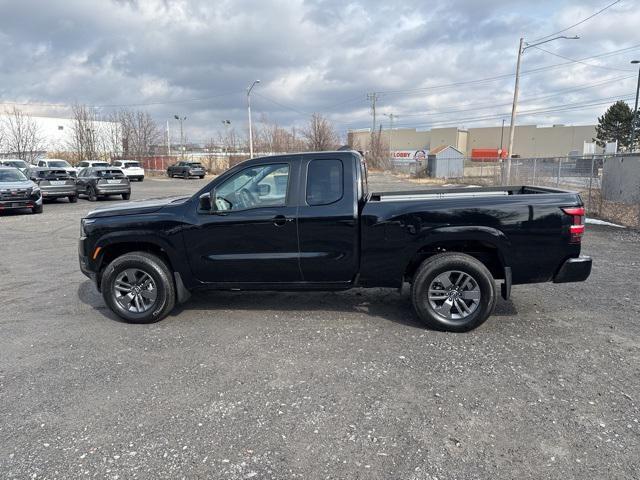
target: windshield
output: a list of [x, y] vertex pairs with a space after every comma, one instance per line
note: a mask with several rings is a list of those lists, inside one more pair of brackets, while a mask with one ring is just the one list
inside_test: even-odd
[[19, 182], [26, 181], [27, 179], [23, 173], [19, 170], [7, 169], [0, 169], [0, 183]]
[[11, 161], [7, 161], [3, 162], [4, 165], [16, 168], [25, 168], [28, 166], [27, 165], [24, 161], [20, 160], [15, 160]]
[[109, 163], [107, 162], [92, 162], [92, 166], [95, 167], [109, 167]]
[[128, 162], [123, 164], [124, 168], [136, 168], [141, 166], [139, 162]]
[[48, 161], [48, 165], [49, 167], [58, 168], [65, 168], [70, 167], [69, 163], [63, 160], [55, 160], [53, 161]]

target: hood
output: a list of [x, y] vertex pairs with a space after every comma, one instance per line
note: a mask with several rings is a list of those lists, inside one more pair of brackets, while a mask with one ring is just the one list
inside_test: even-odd
[[94, 218], [115, 216], [154, 213], [160, 210], [164, 207], [170, 204], [178, 204], [186, 202], [190, 197], [170, 197], [168, 198], [162, 198], [128, 202], [100, 208], [89, 212], [85, 218]]
[[38, 187], [33, 181], [29, 180], [24, 181], [10, 182], [0, 182], [0, 191], [18, 189], [32, 188]]

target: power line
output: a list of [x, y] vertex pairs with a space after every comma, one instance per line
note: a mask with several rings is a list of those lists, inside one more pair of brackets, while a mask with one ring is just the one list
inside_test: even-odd
[[563, 29], [545, 36], [536, 39], [531, 41], [531, 43], [543, 40], [567, 31], [586, 22], [591, 19], [607, 10], [615, 5], [622, 0], [616, 0], [593, 14], [578, 22]]
[[574, 63], [577, 63], [594, 68], [599, 68], [599, 69], [620, 71], [629, 72], [635, 72], [635, 70], [615, 68], [616, 67], [608, 67], [604, 66], [596, 65], [578, 60], [558, 54], [554, 52], [549, 51], [538, 46], [533, 46], [531, 47], [541, 51], [554, 56], [567, 60], [569, 60]]
[[[622, 96], [618, 95], [614, 96], [588, 100], [581, 102], [561, 104], [543, 108], [520, 111], [519, 115], [533, 116], [591, 107], [596, 107], [609, 104], [613, 100], [629, 100], [634, 98], [635, 93], [630, 93]], [[398, 127], [432, 127], [442, 125], [454, 125], [469, 122], [473, 122], [503, 118], [510, 114], [507, 112], [491, 115], [485, 115], [470, 117], [464, 117], [453, 120], [448, 120], [425, 123], [397, 124]]]

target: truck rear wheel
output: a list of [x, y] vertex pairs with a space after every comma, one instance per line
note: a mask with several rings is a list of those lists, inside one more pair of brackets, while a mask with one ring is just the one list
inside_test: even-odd
[[452, 252], [439, 254], [425, 260], [417, 271], [412, 284], [411, 296], [414, 309], [421, 320], [428, 326], [435, 329], [457, 332], [469, 331], [481, 325], [493, 312], [497, 299], [494, 279], [485, 265], [475, 258], [465, 254]]
[[114, 313], [127, 322], [141, 324], [157, 322], [167, 316], [174, 307], [176, 299], [175, 287], [170, 270], [166, 263], [157, 256], [144, 252], [133, 252], [118, 257], [107, 266], [102, 275], [101, 289], [104, 301]]

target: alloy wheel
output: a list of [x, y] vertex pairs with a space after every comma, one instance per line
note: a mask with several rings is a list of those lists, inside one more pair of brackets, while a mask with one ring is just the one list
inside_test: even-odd
[[434, 312], [439, 316], [448, 321], [465, 320], [476, 311], [480, 304], [481, 294], [480, 288], [478, 283], [470, 274], [460, 271], [452, 270], [441, 273], [434, 278], [429, 286], [427, 297], [430, 305]]
[[121, 272], [115, 279], [113, 290], [113, 294], [116, 301], [123, 309], [133, 313], [145, 313], [153, 307], [157, 298], [157, 290], [156, 283], [150, 275], [141, 269], [134, 268], [130, 268]]

